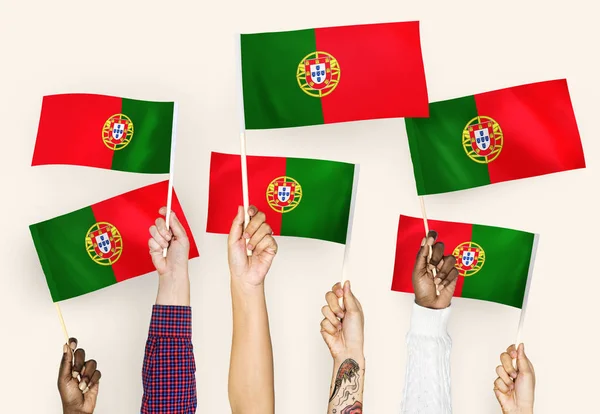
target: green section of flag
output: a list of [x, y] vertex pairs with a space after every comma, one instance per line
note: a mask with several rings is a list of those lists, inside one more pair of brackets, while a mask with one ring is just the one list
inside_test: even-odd
[[502, 228], [473, 225], [471, 240], [481, 246], [485, 253], [485, 261], [481, 270], [472, 276], [466, 277], [462, 290], [462, 297], [491, 301], [519, 308], [522, 307], [528, 276], [535, 234]]
[[354, 164], [306, 159], [288, 158], [286, 164], [286, 175], [294, 179], [300, 184], [302, 191], [302, 199], [295, 209], [282, 215], [282, 221], [281, 234], [288, 236], [307, 237], [345, 244], [349, 219], [355, 169]]
[[89, 228], [97, 222], [90, 206], [68, 214], [30, 226], [32, 237], [54, 302], [63, 300], [90, 292], [117, 283], [111, 266], [103, 266], [94, 262], [87, 252], [85, 239]]
[[468, 157], [462, 145], [462, 136], [464, 128], [471, 119], [478, 116], [475, 100], [473, 96], [464, 97], [430, 104], [430, 118], [409, 118], [405, 120], [418, 194], [423, 195], [447, 192], [486, 185], [490, 183], [487, 165], [475, 162]]
[[147, 173], [169, 173], [174, 102], [150, 102], [122, 98], [122, 113], [130, 118], [134, 126], [134, 134], [129, 144], [120, 150], [114, 151], [112, 169], [121, 171]]
[[314, 29], [287, 32], [267, 33], [241, 35], [241, 51], [245, 121], [247, 129], [265, 129], [320, 124], [324, 123], [321, 103], [320, 99], [310, 96], [301, 90], [296, 77], [298, 66], [304, 57], [316, 51], [316, 42]]

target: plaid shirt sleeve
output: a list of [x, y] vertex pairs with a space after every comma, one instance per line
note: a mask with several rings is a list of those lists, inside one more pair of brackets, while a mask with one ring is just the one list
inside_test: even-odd
[[183, 306], [168, 306], [154, 305], [145, 352], [142, 377], [144, 391], [141, 410], [142, 414], [168, 413], [187, 414], [192, 414], [196, 412], [197, 402], [195, 372], [195, 364], [192, 341], [192, 320], [191, 307]]

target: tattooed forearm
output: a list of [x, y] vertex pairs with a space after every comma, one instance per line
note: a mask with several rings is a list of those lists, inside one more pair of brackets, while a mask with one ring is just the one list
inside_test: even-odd
[[342, 362], [338, 369], [337, 373], [333, 379], [331, 395], [329, 401], [329, 413], [334, 414], [362, 414], [362, 387], [364, 380], [364, 369], [353, 359], [348, 358]]

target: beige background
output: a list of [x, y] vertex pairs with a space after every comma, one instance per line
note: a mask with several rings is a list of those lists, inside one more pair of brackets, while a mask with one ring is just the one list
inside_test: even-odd
[[[191, 265], [199, 413], [228, 413], [227, 382], [231, 319], [224, 235], [205, 234], [210, 150], [238, 152], [238, 117], [235, 84], [234, 33], [421, 19], [422, 43], [431, 102], [536, 81], [567, 77], [586, 154], [588, 169], [427, 198], [428, 214], [433, 218], [489, 224], [541, 233], [524, 338], [538, 374], [537, 413], [596, 412], [599, 362], [594, 242], [597, 231], [598, 145], [598, 11], [591, 1], [516, 1], [488, 2], [459, 0], [430, 2], [373, 0], [352, 4], [342, 0], [303, 2], [272, 0], [197, 2], [187, 1], [0, 1], [0, 94], [2, 218], [0, 300], [0, 413], [59, 413], [60, 407], [55, 380], [63, 336], [26, 226], [164, 178], [66, 166], [30, 167], [42, 95], [67, 92], [89, 92], [153, 100], [177, 100], [181, 103], [175, 184], [202, 254]], [[398, 214], [420, 214], [402, 119], [396, 119], [248, 133], [250, 154], [322, 158], [361, 163], [361, 181], [357, 199], [350, 276], [366, 312], [367, 370], [365, 400], [366, 413], [398, 412], [404, 380], [405, 346], [412, 296], [390, 291]], [[318, 332], [325, 291], [340, 277], [343, 247], [323, 242], [280, 237], [280, 254], [266, 282], [275, 354], [277, 412], [292, 414], [325, 412], [332, 364]], [[62, 304], [67, 325], [104, 372], [97, 413], [138, 413], [142, 391], [140, 375], [150, 309], [156, 292], [156, 276], [151, 274]], [[454, 411], [459, 414], [499, 412], [491, 389], [499, 354], [515, 337], [519, 312], [511, 308], [464, 299], [454, 300], [450, 328], [454, 344], [452, 362]]]

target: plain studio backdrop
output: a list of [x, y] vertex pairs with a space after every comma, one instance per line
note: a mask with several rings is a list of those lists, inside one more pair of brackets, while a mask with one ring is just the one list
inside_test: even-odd
[[[202, 255], [190, 263], [198, 388], [198, 413], [228, 413], [227, 382], [231, 333], [231, 316], [225, 235], [205, 234], [210, 151], [237, 153], [239, 125], [234, 34], [389, 21], [421, 20], [421, 38], [430, 102], [543, 80], [567, 77], [589, 168], [426, 198], [429, 218], [495, 225], [541, 234], [523, 339], [537, 371], [537, 413], [598, 413], [598, 359], [597, 246], [598, 132], [598, 5], [588, 1], [436, 1], [300, 2], [269, 0], [200, 2], [186, 1], [0, 1], [0, 97], [2, 254], [0, 315], [0, 413], [60, 413], [56, 376], [64, 339], [27, 226], [167, 177], [68, 166], [30, 167], [43, 94], [86, 92], [150, 100], [178, 100], [180, 105], [175, 185]], [[399, 214], [420, 215], [403, 119], [382, 120], [248, 133], [248, 154], [318, 158], [360, 163], [360, 179], [348, 273], [366, 314], [366, 414], [400, 412], [406, 360], [405, 342], [413, 296], [390, 291]], [[286, 414], [319, 413], [326, 411], [332, 362], [318, 331], [325, 292], [341, 277], [343, 246], [315, 240], [279, 237], [280, 251], [266, 282], [275, 364], [277, 411]], [[138, 413], [142, 394], [141, 373], [146, 334], [158, 284], [155, 273], [61, 303], [69, 333], [78, 337], [88, 356], [96, 359], [103, 374], [97, 413]], [[455, 298], [449, 329], [452, 339], [452, 393], [455, 414], [499, 413], [492, 389], [500, 354], [515, 338], [520, 311], [502, 305]], [[386, 65], [365, 56], [365, 82], [371, 65]]]

